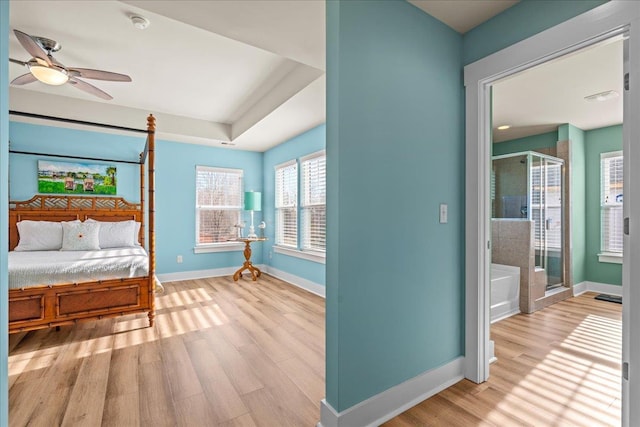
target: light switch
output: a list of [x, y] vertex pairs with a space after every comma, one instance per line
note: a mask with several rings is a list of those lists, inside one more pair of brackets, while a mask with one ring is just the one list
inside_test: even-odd
[[448, 222], [448, 208], [447, 204], [440, 204], [440, 215], [439, 222], [442, 224], [444, 224]]

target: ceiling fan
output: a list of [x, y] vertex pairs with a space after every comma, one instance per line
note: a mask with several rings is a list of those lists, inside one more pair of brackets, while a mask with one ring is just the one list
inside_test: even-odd
[[52, 53], [61, 50], [61, 45], [55, 41], [47, 38], [30, 35], [14, 29], [14, 33], [22, 46], [32, 57], [29, 61], [22, 61], [10, 58], [10, 62], [25, 66], [30, 72], [14, 79], [10, 84], [15, 85], [23, 85], [37, 81], [52, 85], [61, 85], [67, 83], [78, 89], [103, 99], [108, 100], [114, 99], [110, 95], [98, 88], [80, 79], [81, 78], [109, 81], [124, 82], [132, 82], [131, 78], [127, 75], [111, 72], [86, 68], [70, 67], [65, 66], [53, 58]]

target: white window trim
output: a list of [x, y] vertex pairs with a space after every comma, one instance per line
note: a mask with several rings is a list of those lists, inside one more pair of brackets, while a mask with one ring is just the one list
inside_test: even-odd
[[[601, 253], [598, 254], [599, 262], [606, 263], [622, 264], [623, 252], [604, 251], [604, 230], [602, 229], [603, 211], [614, 208], [622, 207], [622, 204], [615, 204], [603, 205], [603, 201], [602, 199], [603, 193], [602, 184], [603, 186], [602, 175], [600, 178], [600, 218], [601, 236], [600, 247]], [[623, 150], [617, 150], [619, 151], [604, 152], [600, 154], [600, 173], [602, 173], [602, 161], [606, 159], [617, 157], [623, 157]]]
[[304, 156], [299, 159], [300, 163], [319, 157], [325, 156], [326, 158], [326, 150], [321, 150]]
[[196, 245], [194, 248], [194, 254], [205, 253], [222, 252], [241, 251], [244, 249], [244, 245], [242, 243], [232, 242], [221, 242], [217, 243], [211, 243]]
[[[195, 242], [194, 253], [197, 254], [202, 253], [223, 252], [238, 251], [243, 250], [244, 246], [240, 243], [234, 242], [228, 242], [206, 243], [201, 244], [196, 241], [198, 241], [199, 219], [199, 210], [216, 209], [224, 210], [222, 209], [234, 210], [237, 208], [230, 208], [210, 206], [204, 207], [198, 206], [196, 193], [196, 202], [194, 206], [196, 226], [195, 229]], [[201, 165], [196, 165], [195, 168], [196, 177], [199, 170], [202, 170], [210, 172], [220, 172], [237, 173], [240, 171], [243, 186], [244, 188], [244, 170], [236, 168], [226, 168]], [[245, 192], [241, 188], [241, 201]], [[242, 211], [243, 206], [239, 207]]]
[[278, 170], [277, 169], [286, 167], [297, 163], [297, 161], [298, 160], [294, 159], [275, 165], [274, 167], [274, 171]]
[[280, 245], [274, 245], [273, 248], [274, 252], [289, 256], [303, 259], [323, 264], [327, 263], [326, 262], [326, 253], [321, 252], [317, 251], [304, 251], [297, 249], [293, 247], [289, 247]]
[[612, 252], [603, 252], [598, 254], [598, 258], [599, 262], [604, 263], [623, 264], [623, 255], [622, 253]]
[[603, 159], [615, 157], [623, 157], [623, 151], [621, 150], [617, 150], [619, 151], [605, 152], [601, 153], [600, 156], [601, 160]]

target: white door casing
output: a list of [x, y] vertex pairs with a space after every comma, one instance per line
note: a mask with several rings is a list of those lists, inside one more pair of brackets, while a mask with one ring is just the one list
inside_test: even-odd
[[640, 185], [631, 185], [640, 181], [640, 167], [633, 169], [628, 165], [640, 165], [640, 123], [632, 118], [640, 117], [640, 92], [637, 88], [640, 82], [640, 2], [613, 0], [587, 12], [471, 64], [465, 67], [466, 128], [465, 265], [466, 272], [465, 377], [479, 383], [489, 378], [489, 354], [490, 236], [490, 214], [489, 203], [491, 143], [491, 119], [490, 90], [492, 83], [503, 78], [609, 38], [624, 34], [628, 35], [628, 58], [626, 70], [630, 76], [630, 89], [624, 93], [624, 180], [625, 184], [624, 215], [630, 218], [631, 232], [624, 240], [623, 289], [623, 361], [629, 363], [629, 380], [623, 380], [622, 426], [630, 426], [631, 421], [640, 422], [640, 405], [631, 406], [630, 402], [640, 402], [640, 374], [634, 375], [634, 368], [640, 373], [640, 310], [631, 311], [629, 307], [640, 307], [640, 289], [634, 288], [631, 279], [640, 280], [640, 262], [630, 262], [640, 259]]

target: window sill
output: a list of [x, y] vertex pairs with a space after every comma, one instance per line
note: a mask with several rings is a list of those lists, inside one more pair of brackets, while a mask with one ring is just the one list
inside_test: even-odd
[[603, 263], [607, 263], [622, 264], [623, 262], [623, 255], [619, 253], [600, 253], [599, 255], [598, 253], [598, 258], [599, 262]]
[[194, 248], [194, 253], [198, 254], [201, 253], [227, 252], [232, 251], [242, 251], [244, 247], [243, 243], [230, 242], [228, 243], [219, 243], [203, 245], [199, 245]]
[[302, 251], [297, 249], [273, 245], [274, 252], [282, 254], [315, 262], [325, 264], [326, 254], [322, 252], [308, 251]]

